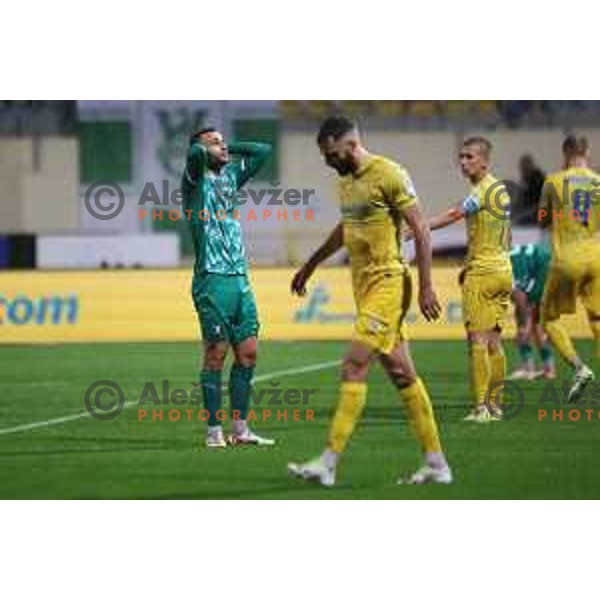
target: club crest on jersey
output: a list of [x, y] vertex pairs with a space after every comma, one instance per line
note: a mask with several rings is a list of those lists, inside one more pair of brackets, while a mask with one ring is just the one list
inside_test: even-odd
[[223, 198], [229, 199], [233, 194], [235, 190], [230, 178], [225, 176], [226, 177], [221, 177], [215, 178], [214, 183], [215, 190], [218, 197]]
[[384, 333], [387, 329], [387, 324], [373, 317], [368, 317], [366, 323], [366, 327], [369, 333], [373, 334], [377, 334]]

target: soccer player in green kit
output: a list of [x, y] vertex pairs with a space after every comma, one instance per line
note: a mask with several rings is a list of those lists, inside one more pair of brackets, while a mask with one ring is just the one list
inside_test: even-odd
[[[510, 255], [512, 265], [514, 282], [513, 291], [513, 302], [515, 306], [515, 316], [517, 328], [517, 335], [516, 340], [521, 362], [520, 366], [510, 375], [508, 379], [522, 379], [531, 380], [543, 375], [544, 379], [555, 379], [556, 373], [551, 346], [540, 320], [540, 306], [551, 259], [551, 253], [549, 245], [545, 241], [537, 244], [514, 245]], [[531, 342], [534, 339], [543, 362], [543, 371], [536, 371]]]
[[[259, 436], [250, 431], [247, 424], [251, 387], [256, 361], [259, 324], [255, 300], [249, 281], [240, 220], [234, 216], [236, 193], [263, 165], [271, 153], [271, 145], [247, 142], [227, 145], [221, 133], [212, 128], [206, 128], [191, 136], [182, 185], [185, 214], [190, 224], [196, 257], [192, 286], [192, 296], [199, 319], [204, 346], [203, 362], [200, 377], [204, 405], [209, 414], [206, 447], [222, 448], [229, 444], [273, 445], [274, 441]], [[226, 355], [230, 346], [233, 350], [234, 359], [229, 378], [229, 393], [232, 409], [232, 435], [224, 438], [222, 424], [222, 373]]]

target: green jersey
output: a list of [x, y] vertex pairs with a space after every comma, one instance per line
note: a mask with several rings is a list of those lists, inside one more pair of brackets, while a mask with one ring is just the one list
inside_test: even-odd
[[259, 171], [271, 152], [270, 144], [245, 142], [229, 145], [229, 152], [232, 156], [232, 161], [221, 169], [220, 173], [216, 174], [207, 168], [208, 151], [199, 143], [192, 144], [188, 152], [182, 184], [185, 218], [189, 221], [196, 255], [195, 275], [199, 276], [205, 273], [212, 273], [224, 275], [244, 275], [248, 271], [242, 239], [241, 219], [234, 218], [236, 193], [247, 181]]

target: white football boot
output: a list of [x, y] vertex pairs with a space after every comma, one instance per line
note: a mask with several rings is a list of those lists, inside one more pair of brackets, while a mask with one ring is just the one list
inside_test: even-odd
[[242, 445], [261, 446], [275, 446], [275, 440], [273, 439], [262, 437], [254, 433], [248, 427], [244, 432], [237, 434], [233, 433], [227, 437], [227, 444], [234, 446]]
[[486, 405], [481, 405], [473, 408], [470, 412], [463, 420], [469, 422], [486, 423], [494, 420], [488, 409]]
[[211, 431], [210, 428], [206, 436], [205, 442], [206, 448], [226, 448], [227, 444], [223, 434], [222, 428], [218, 427]]
[[567, 403], [573, 403], [580, 398], [585, 389], [595, 378], [593, 371], [585, 365], [581, 365], [575, 372], [574, 381], [568, 395]]
[[447, 465], [439, 467], [424, 465], [407, 479], [403, 478], [398, 479], [397, 484], [420, 485], [429, 483], [446, 484], [450, 484], [453, 482], [453, 478], [451, 470]]
[[288, 472], [291, 476], [309, 481], [314, 481], [326, 487], [334, 486], [336, 473], [335, 468], [328, 468], [319, 457], [309, 462], [301, 464], [293, 463], [288, 463]]
[[528, 380], [528, 381], [536, 379], [540, 374], [533, 369], [530, 369], [523, 367], [517, 369], [510, 374], [507, 379], [510, 380]]

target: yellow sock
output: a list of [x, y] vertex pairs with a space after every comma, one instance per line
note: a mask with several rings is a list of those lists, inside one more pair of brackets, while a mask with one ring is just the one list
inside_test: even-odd
[[563, 358], [563, 359], [572, 364], [577, 357], [577, 353], [567, 332], [564, 327], [560, 324], [558, 320], [554, 320], [545, 323], [544, 326], [546, 332], [555, 349]]
[[595, 341], [596, 347], [596, 357], [600, 359], [600, 320], [592, 320], [591, 323], [591, 327]]
[[413, 384], [405, 388], [399, 389], [399, 393], [405, 404], [413, 430], [422, 447], [423, 452], [440, 452], [442, 451], [436, 422], [429, 395], [421, 379], [418, 378]]
[[[506, 357], [502, 348], [501, 348], [496, 352], [489, 352], [490, 371], [491, 373], [490, 380], [490, 385], [500, 381], [504, 381], [506, 378]], [[490, 397], [490, 402], [495, 405], [497, 393], [499, 389]]]
[[471, 373], [471, 383], [474, 396], [475, 405], [480, 406], [485, 402], [485, 398], [490, 385], [491, 375], [491, 367], [489, 357], [487, 344], [482, 342], [472, 342], [470, 351]]
[[334, 452], [340, 453], [343, 452], [350, 438], [365, 405], [367, 392], [367, 384], [363, 382], [342, 382], [340, 390], [340, 396], [336, 412], [332, 421], [330, 428], [328, 448]]

